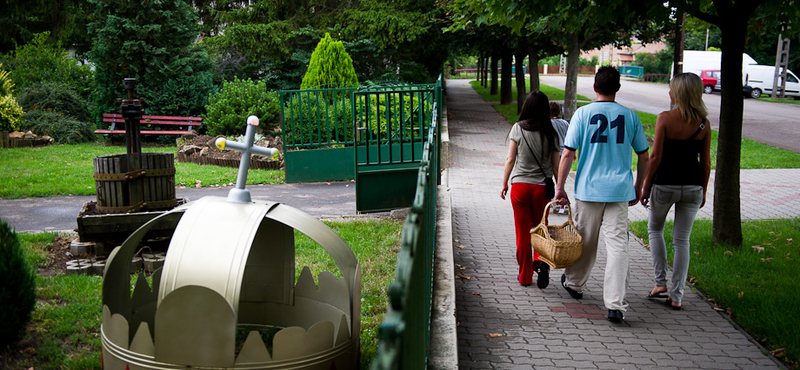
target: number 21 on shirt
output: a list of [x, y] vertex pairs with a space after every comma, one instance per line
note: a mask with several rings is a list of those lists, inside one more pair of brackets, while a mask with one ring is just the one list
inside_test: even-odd
[[[608, 118], [602, 114], [596, 114], [590, 118], [590, 125], [595, 125], [599, 123], [599, 128], [594, 133], [591, 138], [591, 143], [604, 143], [608, 142], [608, 133], [605, 131], [609, 129]], [[624, 142], [625, 134], [625, 117], [620, 114], [617, 118], [610, 122], [610, 129], [616, 129], [616, 143], [620, 144]]]

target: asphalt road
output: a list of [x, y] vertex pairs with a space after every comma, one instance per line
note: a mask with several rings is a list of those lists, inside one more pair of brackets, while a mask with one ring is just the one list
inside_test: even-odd
[[[749, 98], [744, 100], [743, 136], [750, 139], [772, 146], [800, 153], [800, 105], [759, 101]], [[621, 88], [617, 95], [616, 100], [620, 103], [635, 110], [656, 114], [669, 109], [670, 105], [668, 85], [664, 84], [646, 83], [623, 79]], [[716, 92], [712, 94], [704, 94], [704, 100], [709, 112], [709, 119], [714, 129], [719, 129], [719, 121], [721, 94]], [[594, 99], [595, 95], [593, 88], [593, 77], [578, 77], [578, 94]], [[565, 76], [547, 76], [542, 75], [541, 80], [543, 84], [561, 89], [565, 86]]]
[[[355, 203], [355, 184], [351, 182], [332, 182], [326, 183], [284, 184], [248, 186], [252, 198], [278, 202], [292, 206], [318, 218], [345, 216], [353, 216], [357, 215]], [[97, 200], [95, 195], [90, 196], [61, 196], [44, 198], [0, 199], [0, 218], [7, 222], [19, 232], [32, 231], [54, 231], [73, 230], [77, 228], [77, 217], [84, 203]], [[186, 199], [190, 201], [199, 199], [205, 196], [227, 196], [230, 187], [223, 188], [176, 189], [176, 197]]]

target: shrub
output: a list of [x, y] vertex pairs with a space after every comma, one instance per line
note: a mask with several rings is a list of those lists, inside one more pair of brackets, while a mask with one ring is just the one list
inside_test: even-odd
[[209, 97], [209, 103], [206, 107], [206, 113], [203, 119], [209, 135], [238, 135], [244, 133], [246, 128], [246, 118], [252, 114], [259, 118], [261, 126], [266, 132], [270, 132], [277, 128], [279, 106], [277, 93], [267, 90], [263, 83], [235, 78], [234, 81], [225, 82], [220, 92]]
[[34, 308], [36, 298], [35, 277], [34, 272], [30, 269], [25, 260], [22, 248], [16, 234], [5, 221], [0, 220], [0, 348], [4, 348], [8, 345], [17, 341], [21, 336]]
[[27, 131], [29, 130], [40, 135], [47, 135], [53, 138], [57, 143], [66, 144], [73, 144], [94, 141], [94, 125], [88, 122], [77, 120], [69, 116], [53, 112], [40, 110], [34, 110], [25, 113], [21, 125], [23, 130]]
[[[367, 127], [373, 138], [378, 138], [385, 139], [391, 136], [395, 138], [402, 137], [410, 138], [414, 135], [420, 135], [420, 132], [414, 133], [414, 129], [415, 125], [419, 126], [418, 117], [418, 113], [420, 108], [420, 103], [419, 99], [413, 99], [407, 94], [381, 94], [377, 96], [373, 95], [369, 96], [370, 100], [368, 106], [366, 101], [362, 100], [358, 101], [356, 105], [357, 119], [368, 122], [362, 126]], [[387, 103], [391, 106], [392, 118], [391, 132], [389, 132], [389, 126], [386, 117], [386, 109]], [[398, 103], [401, 98], [403, 101], [402, 107], [398, 107]], [[428, 122], [424, 122], [422, 127], [427, 127]], [[403, 118], [404, 122], [400, 121]]]
[[[299, 103], [297, 95], [285, 110], [286, 114], [284, 118], [285, 145], [332, 143], [345, 143], [353, 140], [353, 123], [351, 99], [347, 98], [329, 98], [338, 94], [329, 94], [328, 99], [312, 90], [312, 93], [300, 93]], [[369, 95], [369, 102], [362, 98], [356, 101], [356, 118], [367, 131], [362, 131], [365, 136], [368, 130], [371, 139], [380, 139], [405, 137], [409, 138], [420, 133], [414, 129], [419, 123], [420, 99], [413, 99], [407, 94], [383, 93], [378, 95]], [[387, 105], [391, 105], [391, 133], [387, 119]], [[422, 124], [427, 127], [428, 121]], [[398, 104], [402, 99], [402, 105]]]
[[24, 111], [11, 95], [0, 96], [0, 131], [17, 131], [20, 127], [20, 121], [24, 113]]
[[8, 66], [12, 72], [18, 89], [22, 89], [29, 86], [42, 83], [62, 83], [68, 85], [77, 92], [86, 100], [95, 92], [94, 74], [89, 65], [80, 64], [80, 62], [71, 56], [59, 45], [46, 44], [50, 32], [44, 32], [35, 35], [32, 41], [25, 45], [19, 46], [13, 53]]
[[15, 85], [11, 80], [9, 76], [10, 72], [2, 69], [2, 63], [0, 63], [0, 96], [10, 95], [13, 94]]
[[645, 73], [669, 74], [671, 69], [673, 56], [671, 51], [669, 49], [665, 49], [653, 54], [641, 53], [636, 55], [635, 60], [632, 64], [635, 66], [639, 66], [643, 67]]
[[54, 83], [43, 83], [29, 86], [22, 90], [18, 97], [18, 102], [25, 111], [40, 110], [50, 111], [72, 117], [77, 120], [82, 121], [90, 121], [90, 116], [85, 102], [78, 94], [67, 85]]
[[346, 51], [341, 41], [334, 41], [327, 32], [325, 37], [321, 39], [311, 56], [309, 64], [308, 70], [302, 80], [301, 89], [306, 89], [318, 87], [331, 88], [339, 88], [356, 87], [359, 83], [353, 66], [352, 59]]
[[347, 142], [353, 140], [352, 113], [352, 107], [350, 98], [332, 99], [330, 103], [323, 97], [314, 94], [306, 96], [302, 94], [303, 100], [301, 105], [296, 99], [286, 111], [293, 113], [292, 123], [287, 116], [284, 121], [286, 140], [286, 144], [313, 144], [333, 142]]
[[123, 78], [137, 78], [136, 97], [143, 97], [147, 103], [146, 114], [153, 115], [188, 116], [200, 116], [213, 89], [212, 68], [211, 60], [202, 47], [196, 44], [198, 19], [195, 11], [187, 1], [149, 1], [105, 0], [91, 2], [96, 5], [94, 21], [88, 26], [94, 42], [90, 57], [95, 66], [97, 86], [97, 106], [94, 113], [99, 118], [102, 113], [115, 112], [120, 107], [116, 101], [124, 95]]

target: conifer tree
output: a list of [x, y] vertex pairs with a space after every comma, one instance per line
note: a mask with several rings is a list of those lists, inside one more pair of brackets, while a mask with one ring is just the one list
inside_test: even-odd
[[5, 221], [0, 220], [0, 348], [4, 348], [20, 339], [35, 307], [36, 297], [36, 289], [35, 274], [29, 267], [25, 259], [23, 251], [16, 233]]
[[305, 89], [314, 88], [320, 86], [326, 88], [337, 88], [356, 87], [358, 84], [357, 76], [353, 66], [352, 59], [346, 51], [341, 41], [334, 41], [327, 32], [325, 37], [321, 39], [311, 57], [308, 69], [302, 81], [301, 89]]
[[90, 25], [90, 29], [96, 40], [90, 55], [96, 67], [96, 79], [98, 90], [98, 113], [109, 113], [118, 110], [117, 98], [124, 97], [123, 78], [137, 78], [136, 96], [145, 98], [146, 104], [145, 114], [185, 115], [200, 116], [212, 88], [212, 65], [207, 54], [194, 44], [197, 37], [197, 17], [194, 10], [183, 0], [139, 1], [115, 0], [96, 1], [95, 16], [97, 20]]

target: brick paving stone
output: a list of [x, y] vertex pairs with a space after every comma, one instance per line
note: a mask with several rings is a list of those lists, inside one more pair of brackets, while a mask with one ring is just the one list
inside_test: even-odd
[[594, 354], [588, 354], [578, 353], [576, 354], [571, 354], [572, 359], [576, 361], [590, 362], [594, 363], [609, 362], [614, 362], [611, 356]]
[[640, 346], [646, 349], [646, 347], [650, 345], [652, 346], [656, 346], [660, 345], [658, 341], [654, 339], [648, 339], [637, 336], [638, 337], [626, 338], [620, 338], [621, 343], [626, 344], [635, 344]]
[[536, 368], [531, 364], [497, 364], [499, 365], [495, 365], [495, 369], [510, 370], [528, 370]]
[[642, 351], [630, 350], [625, 351], [632, 357], [635, 358], [645, 358], [649, 357], [651, 360], [656, 361], [663, 359], [671, 359], [669, 355], [663, 352], [651, 352], [646, 349]]
[[635, 357], [628, 355], [630, 356], [621, 356], [615, 360], [619, 364], [630, 364], [644, 366], [653, 366], [656, 364], [654, 359], [650, 357]]
[[545, 345], [537, 343], [533, 341], [530, 341], [526, 343], [513, 343], [509, 344], [509, 348], [513, 350], [520, 350], [520, 353], [524, 351], [534, 352], [532, 353], [543, 351], [548, 351], [548, 349]]
[[484, 361], [473, 361], [461, 362], [460, 360], [460, 366], [464, 366], [464, 368], [475, 369], [493, 369], [495, 368], [494, 363], [496, 362]]
[[470, 353], [469, 356], [472, 361], [479, 361], [477, 362], [484, 361], [491, 362], [491, 361], [500, 359], [502, 361], [503, 358], [511, 359], [512, 357], [510, 355], [502, 354], [504, 355], [496, 354], [482, 354]]
[[[701, 369], [712, 364], [711, 358], [730, 358], [723, 362], [727, 369], [780, 368], [727, 319], [715, 312], [704, 298], [687, 286], [683, 311], [671, 311], [661, 303], [647, 300], [644, 295], [653, 287], [650, 251], [634, 236], [630, 242], [630, 275], [628, 297], [630, 308], [622, 325], [607, 322], [602, 293], [603, 272], [605, 265], [605, 249], [601, 238], [597, 261], [586, 287], [583, 300], [574, 300], [558, 285], [562, 270], [552, 270], [550, 286], [542, 290], [535, 287], [521, 287], [516, 280], [515, 240], [512, 210], [509, 201], [500, 199], [502, 168], [507, 148], [506, 136], [511, 126], [472, 90], [466, 81], [450, 80], [447, 91], [449, 144], [450, 158], [443, 159], [450, 163], [448, 183], [452, 202], [452, 225], [455, 269], [472, 279], [456, 279], [456, 297], [459, 352], [459, 367], [463, 369], [562, 368], [644, 369], [661, 368]], [[759, 218], [764, 211], [773, 217], [800, 217], [800, 181], [800, 170], [743, 170], [741, 174], [743, 219]], [[638, 206], [629, 208], [629, 220], [647, 219], [645, 208]], [[713, 204], [708, 203], [697, 215], [701, 218], [710, 218]], [[551, 223], [564, 222], [564, 215], [550, 215]], [[567, 192], [572, 193], [574, 173], [567, 180]], [[490, 332], [504, 333], [502, 338], [488, 338]], [[713, 177], [708, 196], [713, 199]], [[757, 202], [771, 202], [768, 208]], [[481, 356], [478, 362], [472, 356]]]
[[578, 347], [585, 348], [588, 350], [590, 348], [606, 348], [602, 343], [598, 342], [590, 342], [579, 340], [570, 340], [564, 342], [566, 346], [571, 347]]
[[551, 360], [562, 359], [571, 359], [570, 355], [568, 353], [560, 352], [546, 351], [548, 352], [537, 352], [536, 356], [540, 358], [553, 359]]
[[513, 356], [509, 358], [515, 364], [525, 364], [534, 365], [538, 362], [549, 365], [548, 362], [555, 364], [555, 361], [550, 359], [544, 359], [537, 356], [536, 357], [532, 356]]
[[571, 347], [564, 343], [560, 345], [548, 345], [547, 348], [552, 352], [563, 352], [568, 353], [572, 356], [579, 354], [589, 354], [589, 350], [585, 347], [581, 346], [573, 346]]
[[597, 369], [598, 367], [594, 364], [590, 362], [583, 361], [567, 360], [554, 360], [555, 366], [560, 369], [564, 368]]
[[671, 360], [664, 360], [658, 359], [656, 362], [658, 369], [670, 368], [689, 369], [696, 368], [697, 365], [691, 361]]
[[[605, 369], [626, 370], [637, 370], [640, 368], [632, 365], [628, 365], [624, 366], [620, 364], [616, 363], [598, 363], [596, 364], [599, 369]], [[660, 367], [659, 370], [661, 369]]]

